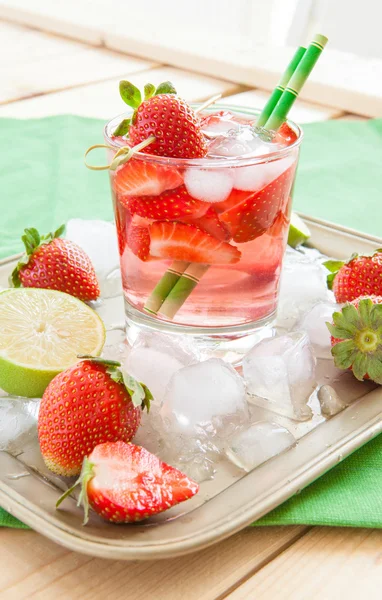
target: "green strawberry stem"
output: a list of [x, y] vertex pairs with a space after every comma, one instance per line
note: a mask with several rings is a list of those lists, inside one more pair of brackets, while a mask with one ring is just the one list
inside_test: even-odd
[[345, 305], [341, 311], [333, 313], [333, 323], [326, 323], [331, 334], [338, 342], [334, 344], [331, 351], [337, 368], [345, 370], [351, 368], [355, 377], [362, 381], [366, 376], [377, 383], [382, 385], [382, 304], [376, 304], [369, 298], [365, 298], [358, 301], [358, 307], [351, 303]]
[[77, 486], [81, 485], [81, 490], [78, 498], [77, 505], [79, 507], [83, 504], [84, 512], [84, 518], [83, 525], [87, 524], [89, 517], [89, 505], [87, 491], [87, 486], [91, 479], [95, 476], [94, 469], [94, 463], [91, 463], [86, 456], [83, 461], [81, 472], [80, 476], [73, 485], [60, 496], [56, 503], [56, 508], [58, 508], [63, 501], [69, 496], [71, 495]]
[[167, 318], [171, 319], [174, 317], [190, 295], [199, 282], [201, 278], [209, 269], [210, 265], [198, 263], [191, 263], [179, 279], [165, 299], [158, 312], [158, 314]]

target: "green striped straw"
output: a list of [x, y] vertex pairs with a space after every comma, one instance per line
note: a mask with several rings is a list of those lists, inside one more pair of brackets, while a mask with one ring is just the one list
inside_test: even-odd
[[259, 127], [264, 127], [268, 119], [271, 115], [286, 87], [306, 51], [306, 47], [300, 46], [296, 51], [293, 57], [272, 93], [270, 97], [259, 116], [255, 124]]
[[189, 262], [181, 261], [174, 261], [167, 270], [158, 283], [145, 303], [144, 310], [150, 314], [156, 315], [159, 309], [164, 301], [170, 293], [190, 264]]
[[287, 115], [320, 56], [328, 40], [326, 37], [320, 34], [316, 34], [304, 54], [301, 60], [291, 78], [285, 90], [282, 94], [272, 113], [264, 125], [264, 129], [276, 131], [286, 119]]

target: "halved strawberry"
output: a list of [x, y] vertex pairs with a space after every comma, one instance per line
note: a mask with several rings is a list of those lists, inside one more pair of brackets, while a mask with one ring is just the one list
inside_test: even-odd
[[117, 168], [113, 179], [113, 183], [115, 192], [118, 196], [133, 196], [152, 195], [157, 196], [166, 190], [173, 189], [181, 185], [183, 180], [178, 171], [172, 167], [168, 167], [133, 158]]
[[240, 260], [241, 253], [236, 247], [231, 245], [226, 242], [218, 240], [195, 226], [176, 222], [155, 222], [150, 226], [151, 248], [151, 255], [160, 258], [178, 260], [208, 264], [233, 264]]
[[270, 228], [274, 222], [280, 209], [285, 202], [285, 198], [289, 193], [292, 182], [293, 167], [291, 167], [270, 183], [258, 192], [251, 193], [239, 191], [234, 189], [226, 201], [216, 206], [217, 210], [222, 211], [220, 215], [220, 220], [227, 225], [235, 242], [242, 243], [250, 241], [260, 236]]
[[80, 477], [76, 483], [60, 497], [56, 505], [57, 508], [77, 485], [81, 485], [81, 491], [78, 502], [84, 506], [84, 525], [88, 520], [89, 504], [97, 514], [107, 521], [115, 523], [130, 523], [142, 520], [166, 510], [177, 504], [190, 498], [198, 492], [199, 485], [175, 468], [168, 465], [142, 447], [121, 441], [100, 444], [95, 447], [89, 456], [84, 459]]
[[150, 237], [149, 230], [147, 225], [142, 225], [134, 223], [134, 218], [130, 224], [128, 229], [127, 238], [127, 243], [132, 252], [139, 258], [143, 261], [147, 261], [150, 257]]
[[225, 241], [229, 241], [231, 237], [230, 233], [226, 225], [220, 221], [218, 216], [216, 212], [213, 207], [210, 207], [206, 213], [206, 214], [199, 218], [189, 217], [191, 218], [183, 218], [182, 222], [193, 224], [214, 237], [219, 240]]
[[146, 218], [156, 220], [175, 220], [187, 216], [191, 216], [194, 218], [198, 218], [204, 215], [209, 208], [209, 204], [195, 199], [189, 195], [184, 185], [172, 190], [168, 190], [157, 196], [148, 195], [144, 196], [121, 199], [121, 202], [126, 204], [131, 213]]

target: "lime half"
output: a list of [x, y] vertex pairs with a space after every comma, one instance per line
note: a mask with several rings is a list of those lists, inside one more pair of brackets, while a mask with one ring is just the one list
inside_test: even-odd
[[296, 214], [292, 212], [290, 226], [288, 236], [288, 245], [295, 248], [307, 241], [311, 235], [310, 231], [306, 225], [300, 217]]
[[45, 389], [54, 376], [76, 362], [80, 354], [100, 355], [105, 339], [105, 331], [103, 323], [98, 314], [81, 301], [65, 293], [45, 289], [21, 288], [6, 290], [0, 293], [0, 388], [11, 394], [30, 397], [41, 397]]

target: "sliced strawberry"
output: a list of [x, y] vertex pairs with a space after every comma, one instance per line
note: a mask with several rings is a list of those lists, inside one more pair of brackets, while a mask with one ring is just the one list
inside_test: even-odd
[[225, 241], [229, 241], [231, 237], [230, 233], [226, 225], [220, 221], [218, 216], [214, 208], [210, 207], [206, 213], [206, 214], [201, 217], [196, 219], [192, 217], [188, 218], [183, 218], [182, 221], [186, 223], [193, 224], [214, 237], [219, 240]]
[[280, 209], [285, 203], [285, 199], [289, 193], [292, 181], [293, 166], [284, 172], [276, 179], [263, 188], [261, 191], [250, 194], [236, 190], [233, 190], [227, 200], [217, 206], [218, 210], [226, 209], [220, 215], [220, 220], [227, 225], [235, 242], [242, 243], [250, 241], [260, 236], [270, 228], [274, 222]]
[[241, 253], [236, 247], [231, 245], [224, 241], [220, 241], [193, 225], [184, 224], [175, 222], [155, 222], [150, 226], [151, 250], [151, 255], [159, 258], [179, 260], [208, 264], [233, 264], [240, 260]]
[[[84, 461], [80, 478], [75, 485], [82, 484], [81, 498], [85, 511], [84, 525], [88, 519], [88, 503], [95, 512], [105, 520], [115, 523], [129, 523], [139, 521], [164, 511], [179, 503], [193, 497], [198, 491], [199, 485], [175, 468], [168, 465], [142, 447], [129, 443], [119, 441], [112, 443], [105, 443], [97, 445], [88, 457]], [[57, 507], [73, 489], [72, 488], [57, 501]]]
[[275, 137], [275, 142], [287, 145], [291, 145], [292, 144], [297, 140], [297, 136], [296, 134], [286, 122], [281, 125], [281, 126], [277, 132], [276, 139]]
[[188, 194], [187, 189], [183, 185], [173, 190], [168, 190], [157, 196], [150, 195], [130, 198], [126, 199], [127, 205], [131, 213], [146, 218], [156, 220], [175, 220], [179, 218], [191, 216], [194, 218], [198, 218], [204, 215], [207, 211], [209, 207], [208, 203], [197, 200]]
[[117, 196], [133, 196], [152, 195], [157, 196], [166, 190], [173, 189], [182, 184], [182, 177], [176, 169], [152, 163], [137, 159], [131, 159], [126, 163], [118, 167], [114, 176], [114, 189]]
[[143, 261], [149, 260], [150, 256], [150, 236], [148, 227], [144, 226], [135, 225], [131, 223], [128, 230], [127, 242], [129, 247], [135, 255]]

